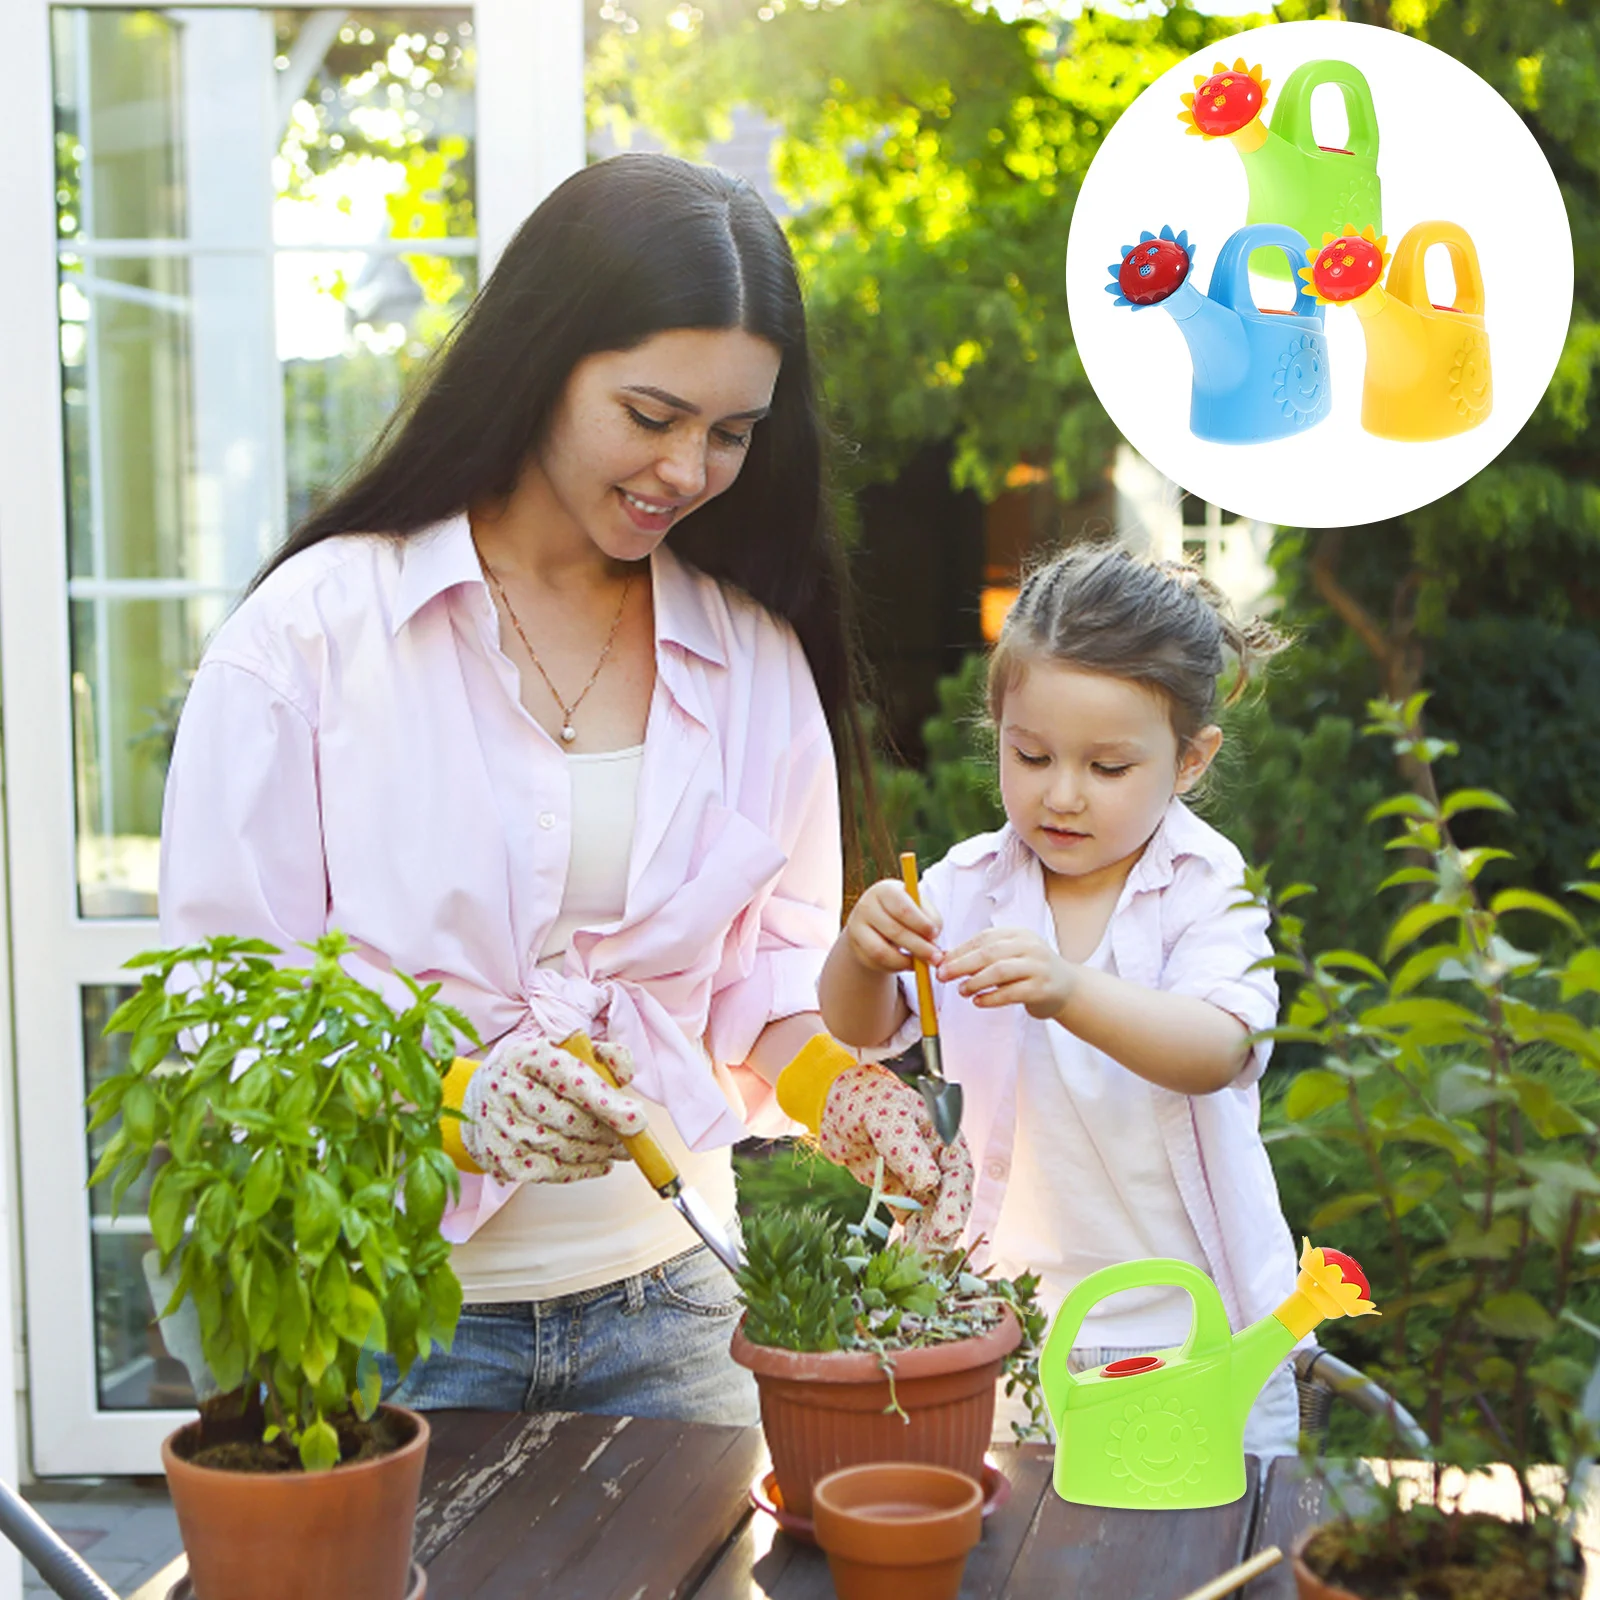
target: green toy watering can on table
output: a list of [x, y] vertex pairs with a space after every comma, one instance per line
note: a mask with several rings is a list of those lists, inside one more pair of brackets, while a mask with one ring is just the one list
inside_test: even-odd
[[[1269, 82], [1240, 58], [1231, 70], [1219, 61], [1210, 78], [1195, 77], [1195, 93], [1182, 95], [1186, 109], [1178, 114], [1187, 132], [1208, 139], [1227, 138], [1241, 155], [1250, 189], [1246, 224], [1273, 223], [1288, 225], [1313, 242], [1348, 225], [1382, 232], [1381, 189], [1377, 171], [1379, 136], [1375, 109], [1367, 80], [1353, 64], [1331, 60], [1307, 61], [1293, 71], [1283, 85], [1270, 128], [1262, 117]], [[1319, 146], [1313, 132], [1311, 110], [1312, 91], [1323, 84], [1334, 84], [1344, 97], [1350, 149]], [[1249, 270], [1271, 278], [1289, 277], [1281, 252], [1261, 250], [1250, 257]]]
[[[1189, 1263], [1166, 1258], [1124, 1263], [1094, 1272], [1070, 1293], [1051, 1327], [1040, 1357], [1041, 1385], [1058, 1438], [1053, 1482], [1062, 1499], [1085, 1505], [1138, 1509], [1191, 1509], [1230, 1504], [1246, 1492], [1243, 1440], [1245, 1422], [1263, 1385], [1301, 1339], [1323, 1320], [1376, 1313], [1365, 1276], [1353, 1259], [1335, 1250], [1319, 1250], [1305, 1240], [1296, 1289], [1274, 1312], [1236, 1335], [1231, 1333], [1221, 1298], [1211, 1280]], [[1170, 1285], [1190, 1293], [1195, 1319], [1183, 1346], [1122, 1360], [1075, 1375], [1068, 1370], [1069, 1354], [1087, 1313], [1101, 1300], [1124, 1289]]]

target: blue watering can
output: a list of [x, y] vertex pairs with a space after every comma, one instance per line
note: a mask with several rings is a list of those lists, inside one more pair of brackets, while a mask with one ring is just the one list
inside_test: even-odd
[[[1166, 226], [1158, 236], [1145, 231], [1137, 245], [1123, 247], [1121, 263], [1108, 268], [1114, 281], [1105, 286], [1117, 304], [1140, 310], [1159, 303], [1177, 322], [1190, 348], [1193, 370], [1190, 429], [1198, 437], [1215, 442], [1249, 444], [1291, 437], [1324, 420], [1332, 406], [1328, 352], [1321, 306], [1298, 274], [1309, 262], [1304, 236], [1282, 224], [1257, 224], [1240, 229], [1226, 241], [1213, 270], [1208, 294], [1201, 294], [1191, 281], [1195, 248]], [[1292, 311], [1267, 311], [1257, 307], [1247, 279], [1251, 252], [1265, 247], [1284, 251], [1297, 292]]]

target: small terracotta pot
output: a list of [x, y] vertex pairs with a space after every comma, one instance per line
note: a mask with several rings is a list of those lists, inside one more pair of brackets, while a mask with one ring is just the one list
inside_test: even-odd
[[1296, 1539], [1292, 1549], [1292, 1564], [1299, 1600], [1363, 1600], [1347, 1589], [1329, 1583], [1313, 1572], [1303, 1559], [1305, 1547], [1319, 1528], [1314, 1527], [1307, 1530]]
[[968, 1554], [981, 1538], [982, 1491], [976, 1480], [947, 1468], [907, 1462], [881, 1462], [834, 1471], [814, 1484], [816, 1540], [827, 1553], [838, 1600], [957, 1600]]
[[198, 1600], [415, 1600], [411, 1554], [414, 1520], [430, 1431], [424, 1417], [402, 1408], [384, 1405], [380, 1411], [410, 1427], [409, 1441], [386, 1456], [320, 1473], [256, 1473], [197, 1466], [187, 1458], [197, 1445], [200, 1422], [188, 1424], [163, 1440], [162, 1459]]
[[[405, 1600], [423, 1600], [427, 1592], [427, 1578], [425, 1570], [419, 1565], [414, 1564], [411, 1570], [411, 1586], [406, 1593]], [[195, 1593], [190, 1579], [185, 1575], [168, 1592], [166, 1600], [196, 1600]]]
[[753, 1372], [758, 1386], [763, 1427], [785, 1508], [800, 1517], [811, 1517], [813, 1484], [840, 1468], [882, 1461], [921, 1462], [946, 1467], [979, 1481], [993, 1428], [995, 1388], [1005, 1357], [1021, 1342], [1021, 1327], [1008, 1306], [998, 1326], [979, 1337], [892, 1353], [895, 1395], [910, 1421], [888, 1412], [891, 1385], [873, 1352], [797, 1352], [752, 1344], [736, 1329], [730, 1350], [735, 1361]]

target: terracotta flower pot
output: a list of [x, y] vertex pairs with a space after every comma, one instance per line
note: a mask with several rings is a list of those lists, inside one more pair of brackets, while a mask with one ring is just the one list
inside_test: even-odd
[[838, 1600], [957, 1600], [968, 1554], [981, 1537], [982, 1490], [975, 1480], [952, 1470], [920, 1463], [880, 1462], [831, 1472], [814, 1485], [814, 1512], [818, 1543], [826, 1550]]
[[752, 1371], [758, 1386], [763, 1426], [784, 1507], [800, 1517], [812, 1516], [812, 1488], [818, 1479], [840, 1468], [884, 1461], [921, 1462], [947, 1467], [978, 1481], [992, 1433], [996, 1385], [1005, 1357], [1021, 1342], [1021, 1327], [1008, 1307], [997, 1327], [978, 1337], [892, 1353], [896, 1395], [910, 1422], [888, 1412], [891, 1387], [875, 1352], [797, 1352], [752, 1344], [736, 1329], [730, 1349], [734, 1360]]
[[163, 1440], [162, 1458], [198, 1600], [411, 1600], [414, 1595], [411, 1553], [414, 1521], [429, 1434], [425, 1418], [402, 1408], [384, 1405], [381, 1411], [410, 1430], [409, 1441], [385, 1456], [315, 1474], [242, 1472], [197, 1465], [187, 1459], [198, 1439], [198, 1420]]
[[1314, 1573], [1303, 1558], [1305, 1547], [1318, 1528], [1307, 1529], [1295, 1542], [1292, 1551], [1292, 1565], [1297, 1588], [1298, 1600], [1363, 1600], [1345, 1588], [1331, 1584]]

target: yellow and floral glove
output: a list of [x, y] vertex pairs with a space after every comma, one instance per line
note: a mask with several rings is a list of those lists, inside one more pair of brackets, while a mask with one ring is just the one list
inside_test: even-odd
[[[445, 1144], [458, 1166], [465, 1165], [507, 1183], [568, 1183], [605, 1174], [626, 1154], [621, 1139], [647, 1131], [647, 1116], [638, 1102], [607, 1084], [592, 1068], [566, 1051], [538, 1036], [514, 1035], [501, 1042], [461, 1083], [462, 1061], [446, 1079], [446, 1103], [458, 1103], [463, 1119], [445, 1121]], [[633, 1076], [632, 1056], [623, 1046], [595, 1043], [595, 1054], [624, 1086]]]
[[975, 1178], [971, 1155], [963, 1135], [947, 1146], [940, 1141], [921, 1094], [883, 1067], [858, 1063], [850, 1050], [821, 1033], [810, 1040], [778, 1078], [775, 1091], [783, 1111], [812, 1130], [823, 1154], [864, 1184], [872, 1184], [878, 1160], [883, 1160], [885, 1193], [907, 1195], [923, 1206], [905, 1224], [906, 1242], [929, 1251], [947, 1250], [959, 1240], [970, 1214]]

